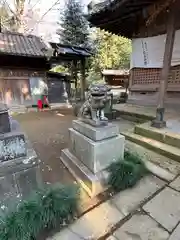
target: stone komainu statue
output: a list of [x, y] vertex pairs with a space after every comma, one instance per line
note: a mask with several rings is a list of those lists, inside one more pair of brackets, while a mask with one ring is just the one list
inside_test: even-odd
[[87, 95], [87, 99], [81, 107], [79, 112], [78, 116], [81, 120], [94, 126], [99, 126], [106, 125], [108, 124], [108, 120], [104, 115], [104, 109], [106, 105], [107, 101], [110, 101], [110, 88], [105, 84], [93, 84], [89, 87]]

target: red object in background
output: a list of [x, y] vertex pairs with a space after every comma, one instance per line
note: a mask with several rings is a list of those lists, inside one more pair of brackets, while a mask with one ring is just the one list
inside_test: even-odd
[[38, 100], [37, 103], [38, 109], [43, 109], [43, 104], [42, 100]]
[[46, 96], [44, 96], [43, 101], [45, 102], [42, 102], [46, 105], [48, 105], [48, 100]]

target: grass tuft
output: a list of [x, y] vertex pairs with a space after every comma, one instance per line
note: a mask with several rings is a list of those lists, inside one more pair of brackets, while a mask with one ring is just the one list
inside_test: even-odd
[[124, 159], [119, 159], [118, 161], [111, 164], [108, 169], [109, 174], [108, 183], [116, 193], [117, 192], [124, 190], [128, 188], [132, 188], [143, 176], [147, 175], [148, 171], [146, 168], [144, 163], [138, 155], [133, 154], [129, 152], [125, 152], [124, 157]]
[[34, 240], [40, 232], [46, 228], [56, 227], [58, 223], [62, 227], [67, 224], [75, 217], [77, 210], [78, 206], [79, 194], [78, 188], [74, 186], [67, 187], [59, 185], [55, 185], [39, 191], [33, 195], [31, 199], [24, 201], [17, 207], [16, 211], [9, 213], [5, 218], [0, 220], [0, 240], [12, 240], [16, 239], [21, 240]]

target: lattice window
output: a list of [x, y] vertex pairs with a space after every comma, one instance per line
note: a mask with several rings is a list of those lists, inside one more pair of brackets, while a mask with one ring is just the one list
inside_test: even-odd
[[160, 69], [152, 69], [148, 68], [150, 69], [138, 68], [134, 68], [136, 69], [132, 69], [133, 73], [133, 84], [155, 84], [159, 83], [160, 79]]
[[[140, 85], [149, 84], [153, 85], [154, 84], [159, 84], [161, 75], [161, 69], [147, 68], [148, 69], [140, 68], [135, 68], [131, 70], [132, 72], [133, 79], [132, 83], [133, 85], [136, 84]], [[169, 75], [168, 84], [173, 84], [173, 85], [177, 84], [180, 85], [180, 66], [174, 66], [176, 67], [172, 67]]]

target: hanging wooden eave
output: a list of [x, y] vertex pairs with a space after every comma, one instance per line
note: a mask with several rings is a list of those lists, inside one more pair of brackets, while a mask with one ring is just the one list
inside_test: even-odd
[[154, 0], [114, 0], [107, 6], [102, 10], [93, 14], [89, 15], [88, 19], [91, 24], [91, 26], [98, 27], [114, 34], [123, 36], [128, 38], [132, 38], [133, 34], [139, 29], [139, 21], [143, 16], [143, 10], [147, 8], [155, 2], [158, 2]]
[[170, 8], [168, 7], [176, 1], [177, 0], [165, 0], [167, 1], [162, 0], [157, 3], [153, 4], [152, 8], [151, 6], [152, 10], [152, 14], [151, 12], [150, 16], [146, 22], [146, 25], [147, 27], [152, 24], [161, 13], [168, 8]]

